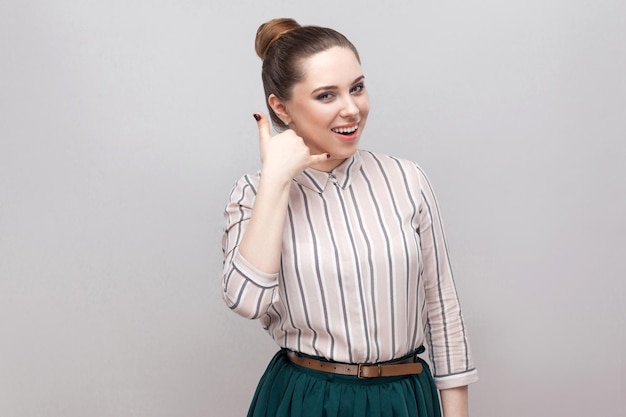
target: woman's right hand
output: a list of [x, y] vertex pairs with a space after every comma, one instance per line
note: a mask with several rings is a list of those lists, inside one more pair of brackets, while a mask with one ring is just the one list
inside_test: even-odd
[[276, 274], [280, 269], [283, 240], [283, 235], [292, 179], [308, 167], [327, 160], [327, 154], [311, 155], [308, 148], [302, 139], [292, 129], [272, 137], [268, 119], [262, 114], [254, 113], [258, 124], [260, 150], [262, 165], [261, 176], [254, 199], [251, 217], [239, 244], [239, 253], [249, 263], [259, 270], [269, 274]]
[[285, 131], [272, 137], [270, 131], [270, 125], [268, 120], [263, 113], [255, 113], [254, 115], [258, 125], [260, 153], [262, 165], [262, 174], [268, 176], [287, 182], [299, 174], [307, 168], [313, 165], [326, 161], [331, 155], [328, 154], [311, 155], [309, 149], [301, 138], [291, 128]]

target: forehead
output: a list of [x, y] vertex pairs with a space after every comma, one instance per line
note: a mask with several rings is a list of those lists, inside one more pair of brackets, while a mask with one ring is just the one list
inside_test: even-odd
[[361, 66], [355, 54], [351, 49], [343, 47], [334, 47], [324, 51], [313, 55], [303, 60], [301, 66], [304, 76], [300, 83], [301, 87], [310, 87], [315, 88], [321, 86], [340, 86], [346, 84], [350, 84], [357, 78], [362, 75], [362, 71]]

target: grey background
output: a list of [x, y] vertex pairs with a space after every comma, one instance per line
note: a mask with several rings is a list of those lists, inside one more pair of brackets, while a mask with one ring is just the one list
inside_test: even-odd
[[474, 416], [626, 415], [625, 300], [623, 261], [625, 254], [626, 4], [623, 0], [401, 1], [392, 2], [277, 1], [1, 0], [0, 15], [0, 415], [10, 417], [243, 416], [258, 379], [276, 348], [257, 323], [237, 317], [224, 306], [219, 295], [222, 213], [228, 191], [240, 175], [259, 168], [256, 127], [251, 112], [264, 109], [259, 63], [252, 46], [257, 25], [273, 17], [292, 16], [302, 23], [330, 26], [343, 32], [359, 47], [373, 107], [362, 147], [415, 160], [429, 173], [443, 208], [456, 275], [481, 380], [471, 387], [471, 411]]

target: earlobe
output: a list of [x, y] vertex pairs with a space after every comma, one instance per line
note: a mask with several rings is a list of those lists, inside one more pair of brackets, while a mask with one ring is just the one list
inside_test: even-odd
[[268, 99], [268, 103], [274, 112], [281, 120], [285, 125], [289, 125], [291, 122], [287, 108], [284, 102], [279, 99], [278, 97], [271, 93]]

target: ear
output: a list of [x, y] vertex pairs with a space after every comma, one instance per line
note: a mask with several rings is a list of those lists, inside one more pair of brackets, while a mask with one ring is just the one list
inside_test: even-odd
[[282, 120], [285, 125], [289, 125], [291, 123], [291, 119], [289, 115], [288, 109], [285, 103], [272, 93], [268, 98], [268, 103], [276, 115]]

